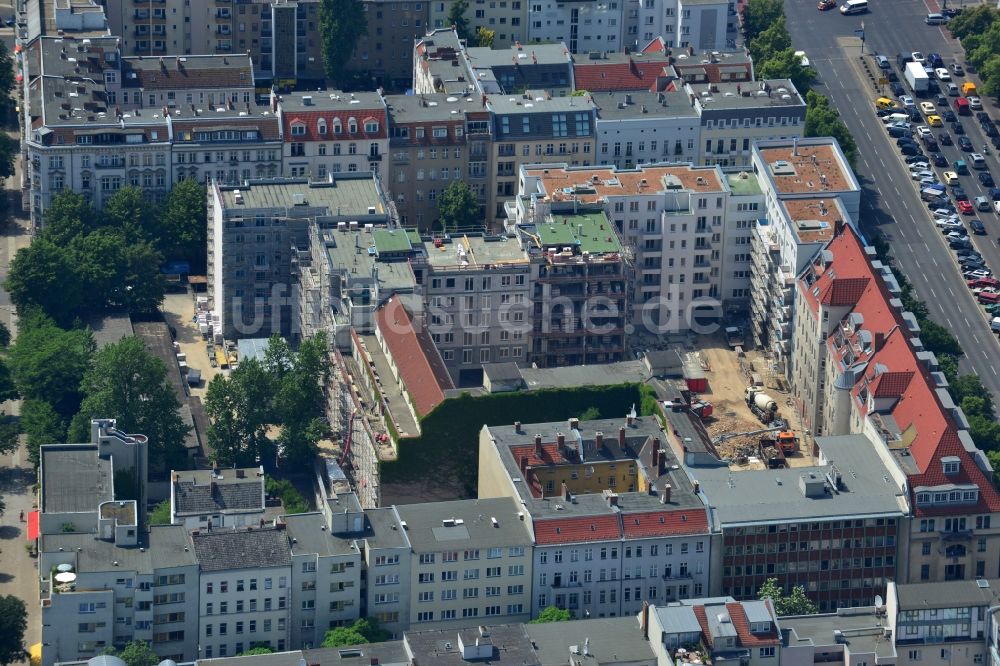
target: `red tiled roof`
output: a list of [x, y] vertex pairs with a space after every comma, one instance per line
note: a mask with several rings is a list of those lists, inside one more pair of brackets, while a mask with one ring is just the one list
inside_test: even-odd
[[541, 545], [548, 545], [564, 543], [576, 543], [617, 539], [622, 535], [618, 515], [596, 515], [542, 520], [537, 520], [533, 522], [536, 544]]
[[394, 297], [376, 311], [376, 323], [382, 338], [400, 375], [401, 382], [406, 388], [413, 401], [418, 416], [425, 416], [444, 400], [443, 389], [452, 389], [453, 385], [436, 348], [426, 335], [421, 336], [413, 328], [411, 319], [399, 299]]
[[[755, 647], [777, 645], [779, 641], [775, 623], [771, 622], [771, 631], [767, 634], [754, 634], [750, 632], [749, 624], [744, 607], [741, 603], [727, 603], [726, 607], [739, 639], [740, 645], [744, 647]], [[770, 608], [770, 601], [766, 602]]]
[[622, 514], [623, 531], [626, 538], [642, 538], [660, 536], [672, 536], [690, 534], [700, 534], [708, 532], [708, 523], [706, 514], [703, 509], [694, 509], [690, 510], [681, 510]]
[[665, 53], [667, 47], [665, 41], [662, 36], [658, 36], [649, 42], [641, 51], [643, 54], [655, 54], [653, 53], [661, 54]]
[[845, 278], [833, 277], [825, 288], [820, 291], [820, 303], [831, 306], [852, 306], [857, 304], [871, 278], [866, 277]]
[[[975, 484], [979, 489], [979, 505], [955, 504], [945, 507], [920, 507], [913, 501], [915, 515], [930, 515], [1000, 511], [1000, 495], [959, 440], [957, 425], [939, 401], [935, 392], [936, 385], [925, 366], [919, 361], [909, 340], [910, 334], [898, 313], [889, 303], [892, 297], [881, 278], [868, 259], [861, 241], [852, 228], [845, 226], [843, 232], [834, 237], [827, 246], [834, 260], [816, 280], [813, 286], [807, 287], [800, 280], [800, 293], [810, 297], [818, 285], [820, 295], [826, 294], [830, 284], [846, 280], [845, 287], [831, 296], [832, 302], [852, 305], [852, 312], [862, 315], [861, 329], [869, 332], [876, 343], [854, 361], [866, 360], [867, 371], [860, 377], [852, 390], [854, 405], [864, 413], [869, 407], [859, 395], [865, 390], [871, 396], [883, 399], [897, 398], [885, 409], [891, 414], [918, 472], [909, 475], [910, 493], [915, 487], [960, 483]], [[941, 460], [944, 456], [957, 456], [960, 461], [960, 473], [944, 476]], [[827, 342], [831, 349], [837, 350], [836, 337], [842, 333], [839, 326]], [[859, 336], [856, 332], [849, 338], [850, 345], [858, 342]], [[836, 354], [835, 359], [843, 362], [843, 354]], [[865, 284], [858, 292], [863, 277]]]
[[[380, 106], [376, 108], [360, 108], [342, 111], [325, 110], [309, 111], [299, 110], [282, 113], [285, 135], [292, 141], [341, 141], [386, 139], [388, 135], [386, 116], [386, 110]], [[364, 120], [370, 118], [378, 121], [378, 132], [366, 133]], [[298, 123], [305, 125], [305, 133], [301, 135], [292, 135], [291, 126]], [[319, 134], [317, 122], [324, 118], [327, 127], [326, 134]], [[349, 133], [349, 121], [352, 117], [357, 123], [357, 133]], [[334, 134], [334, 118], [340, 121], [341, 131]]]
[[559, 449], [559, 445], [555, 443], [546, 444], [542, 443], [542, 457], [537, 456], [535, 445], [528, 445], [512, 446], [510, 449], [515, 461], [519, 464], [523, 456], [528, 457], [528, 465], [534, 467], [552, 465], [567, 462]]
[[713, 641], [707, 620], [706, 610], [704, 606], [699, 605], [693, 607], [693, 611], [701, 627], [703, 640], [709, 648], [713, 647]]
[[630, 59], [628, 63], [599, 63], [585, 62], [574, 65], [574, 76], [577, 89], [592, 92], [629, 91], [655, 91], [657, 79], [667, 64], [667, 59], [660, 60], [644, 60], [640, 62]]

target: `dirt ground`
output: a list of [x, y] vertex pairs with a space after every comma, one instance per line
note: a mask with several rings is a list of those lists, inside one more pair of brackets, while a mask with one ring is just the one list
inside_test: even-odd
[[[792, 405], [790, 394], [768, 379], [767, 360], [757, 351], [746, 352], [744, 358], [740, 359], [721, 336], [697, 340], [694, 353], [698, 355], [708, 379], [708, 391], [698, 397], [712, 403], [714, 408], [713, 415], [704, 421], [710, 436], [716, 437], [727, 433], [756, 431], [765, 427], [745, 404], [745, 388], [750, 385], [750, 374], [755, 373], [761, 376], [767, 391], [779, 404], [779, 415], [790, 422], [791, 429], [795, 429], [797, 418]], [[720, 454], [726, 458], [733, 459], [749, 455], [757, 456], [756, 447], [760, 435], [730, 438], [718, 446]], [[800, 451], [787, 459], [790, 467], [802, 466], [812, 464], [811, 457], [803, 454], [804, 447], [800, 442]], [[761, 463], [749, 467], [762, 467]]]
[[191, 387], [191, 395], [203, 397], [208, 384], [217, 373], [226, 371], [212, 366], [209, 360], [206, 344], [194, 320], [195, 312], [195, 298], [190, 290], [185, 293], [168, 293], [163, 301], [162, 309], [167, 322], [175, 330], [175, 341], [179, 343], [182, 352], [186, 354], [188, 366], [200, 370], [202, 374], [202, 381], [199, 387]]

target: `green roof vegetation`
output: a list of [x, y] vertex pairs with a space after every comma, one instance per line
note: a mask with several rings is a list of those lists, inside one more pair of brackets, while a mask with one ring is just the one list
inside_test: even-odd
[[552, 223], [539, 224], [537, 228], [539, 238], [543, 247], [564, 247], [577, 246], [580, 252], [588, 252], [592, 254], [600, 254], [620, 252], [621, 246], [616, 233], [604, 212], [593, 212], [564, 215], [554, 214]]
[[410, 242], [411, 246], [415, 247], [421, 244], [422, 242], [419, 232], [416, 228], [410, 228], [406, 230], [406, 234]]
[[[726, 174], [727, 181], [734, 195], [746, 195], [759, 194], [762, 192], [756, 175], [748, 172], [742, 172], [740, 173]], [[746, 178], [741, 178], [742, 173], [747, 173]]]
[[404, 253], [409, 252], [412, 248], [408, 232], [401, 230], [390, 230], [380, 229], [373, 231], [373, 239], [376, 250], [379, 255], [388, 254]]

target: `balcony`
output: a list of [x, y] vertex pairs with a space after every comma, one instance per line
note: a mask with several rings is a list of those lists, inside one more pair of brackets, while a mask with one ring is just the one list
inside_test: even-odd
[[381, 162], [383, 156], [380, 152], [375, 154], [369, 154], [367, 157], [368, 162], [371, 163], [377, 162]]

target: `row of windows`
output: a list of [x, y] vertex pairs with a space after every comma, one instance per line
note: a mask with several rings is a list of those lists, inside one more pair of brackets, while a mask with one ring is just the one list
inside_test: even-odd
[[[379, 124], [377, 120], [369, 118], [364, 120], [364, 133], [373, 134], [379, 132]], [[293, 122], [291, 125], [291, 134], [294, 136], [304, 136], [306, 133], [306, 125], [302, 122]], [[322, 136], [328, 135], [328, 123], [326, 119], [321, 118], [317, 120], [316, 127], [317, 133]], [[340, 119], [334, 118], [331, 124], [333, 134], [343, 134], [343, 125]], [[354, 117], [348, 119], [348, 133], [353, 134], [358, 133], [359, 123]]]
[[[258, 578], [251, 578], [249, 579], [237, 579], [235, 582], [235, 592], [242, 592], [247, 590], [254, 591], [258, 590]], [[219, 581], [219, 593], [223, 594], [229, 592], [229, 580]], [[273, 578], [266, 576], [263, 580], [263, 589], [268, 590], [273, 588]], [[205, 593], [211, 595], [214, 591], [214, 582], [208, 581], [205, 585]], [[283, 589], [287, 587], [287, 577], [281, 576], [278, 580], [278, 588]]]
[[[526, 612], [524, 604], [507, 604], [505, 614], [501, 605], [488, 606], [483, 609], [482, 616], [517, 615], [522, 614]], [[480, 607], [466, 607], [461, 610], [461, 618], [471, 618], [480, 617]], [[438, 620], [448, 620], [457, 619], [458, 615], [458, 609], [447, 609], [441, 611], [438, 615]], [[430, 622], [435, 620], [435, 611], [422, 611], [417, 613], [417, 622]]]

